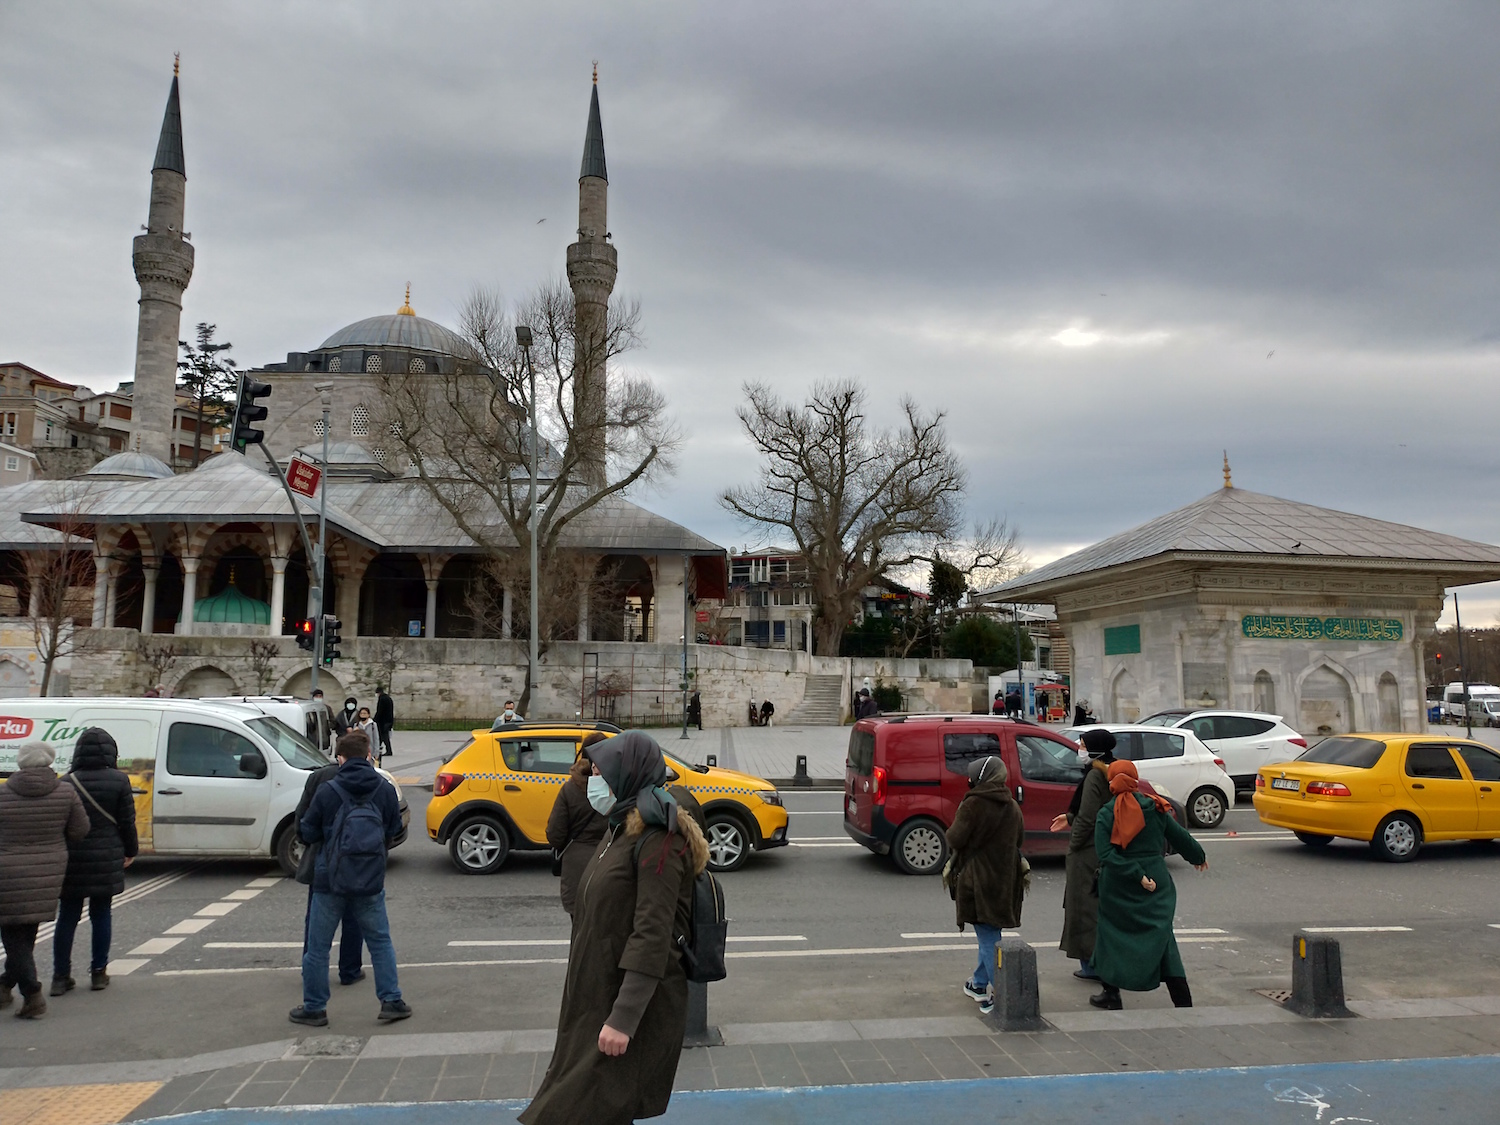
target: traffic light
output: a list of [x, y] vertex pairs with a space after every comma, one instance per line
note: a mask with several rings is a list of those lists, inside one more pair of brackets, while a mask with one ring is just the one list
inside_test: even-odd
[[324, 615], [323, 664], [330, 665], [342, 656], [338, 647], [341, 642], [341, 621], [333, 615]]
[[311, 619], [301, 619], [294, 623], [298, 647], [307, 651], [312, 651], [315, 643], [315, 621]]
[[242, 373], [233, 421], [231, 442], [234, 450], [244, 454], [249, 444], [263, 443], [265, 433], [251, 424], [267, 419], [268, 408], [257, 401], [266, 398], [271, 394], [271, 385], [254, 380], [247, 374]]

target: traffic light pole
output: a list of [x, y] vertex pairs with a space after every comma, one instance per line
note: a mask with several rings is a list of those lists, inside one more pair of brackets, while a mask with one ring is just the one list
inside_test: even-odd
[[309, 695], [318, 687], [319, 662], [323, 659], [325, 633], [323, 592], [326, 587], [326, 502], [328, 475], [330, 414], [331, 410], [331, 383], [317, 385], [321, 393], [322, 419], [322, 474], [319, 491], [319, 533], [314, 575], [315, 585], [310, 593], [314, 602], [314, 638]]

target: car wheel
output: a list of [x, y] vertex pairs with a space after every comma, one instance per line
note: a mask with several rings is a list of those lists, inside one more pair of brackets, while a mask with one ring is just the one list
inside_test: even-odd
[[510, 847], [508, 832], [502, 824], [490, 817], [482, 816], [470, 819], [460, 824], [449, 839], [450, 860], [459, 872], [471, 875], [484, 875], [497, 871], [506, 861]]
[[708, 868], [716, 873], [733, 871], [743, 866], [751, 851], [750, 837], [742, 823], [734, 816], [727, 814], [709, 817], [706, 837], [709, 853]]
[[1296, 838], [1305, 845], [1315, 849], [1327, 848], [1333, 841], [1333, 837], [1319, 834], [1301, 831], [1293, 831]]
[[295, 825], [288, 825], [278, 838], [275, 852], [278, 865], [286, 876], [293, 877], [297, 874], [306, 845], [300, 840]]
[[1417, 855], [1422, 845], [1422, 828], [1417, 818], [1407, 813], [1393, 813], [1380, 822], [1371, 841], [1371, 846], [1378, 858], [1388, 862], [1408, 862]]
[[1211, 829], [1220, 825], [1224, 820], [1227, 810], [1223, 794], [1216, 788], [1205, 786], [1193, 792], [1187, 803], [1188, 818], [1192, 826], [1202, 829]]
[[908, 821], [899, 828], [892, 842], [891, 855], [900, 870], [909, 875], [931, 875], [941, 872], [948, 855], [948, 847], [945, 834], [939, 825], [934, 822], [920, 819]]

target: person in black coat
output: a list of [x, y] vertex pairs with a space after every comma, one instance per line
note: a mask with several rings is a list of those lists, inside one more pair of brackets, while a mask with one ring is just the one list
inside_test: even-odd
[[390, 736], [394, 723], [394, 700], [387, 694], [385, 685], [377, 685], [377, 699], [373, 717], [377, 728], [380, 745], [378, 751], [379, 757], [389, 756], [392, 752]]
[[90, 727], [79, 736], [66, 782], [77, 788], [91, 825], [86, 837], [69, 843], [69, 856], [54, 935], [54, 972], [50, 995], [59, 997], [76, 986], [70, 970], [74, 937], [87, 899], [92, 935], [90, 969], [91, 989], [98, 992], [110, 984], [107, 971], [112, 935], [112, 898], [125, 890], [124, 872], [138, 853], [135, 806], [130, 778], [117, 768], [118, 748], [114, 738], [102, 728]]
[[[354, 910], [349, 906], [341, 918], [338, 964], [338, 977], [341, 985], [351, 985], [365, 978], [362, 966], [363, 935]], [[345, 755], [339, 754], [335, 761], [312, 772], [308, 777], [295, 814], [295, 823], [299, 825], [310, 807], [316, 793], [325, 783], [334, 778], [346, 760]], [[308, 898], [304, 921], [304, 957], [306, 953], [312, 900], [314, 871], [320, 844], [304, 844], [304, 852], [296, 877], [298, 881], [308, 884]], [[341, 736], [338, 743], [341, 747], [346, 739], [355, 738], [363, 743], [368, 741], [363, 731], [355, 731]]]
[[336, 713], [333, 719], [335, 740], [357, 726], [359, 709], [357, 699], [351, 696], [346, 698], [343, 709]]

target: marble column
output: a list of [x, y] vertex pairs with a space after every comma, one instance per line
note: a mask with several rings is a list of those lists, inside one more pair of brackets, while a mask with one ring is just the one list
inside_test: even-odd
[[687, 626], [684, 605], [685, 557], [678, 555], [661, 555], [656, 558], [656, 572], [654, 578], [654, 589], [656, 605], [656, 642], [666, 644], [680, 644]]
[[436, 632], [438, 578], [427, 578], [426, 583], [426, 611], [424, 636], [429, 639], [435, 638]]
[[510, 640], [512, 636], [512, 591], [507, 587], [502, 591], [502, 608], [501, 639]]
[[104, 628], [114, 628], [116, 619], [118, 602], [118, 591], [119, 577], [112, 567], [106, 580], [106, 596], [104, 622]]
[[28, 615], [34, 619], [41, 617], [41, 579], [33, 578], [29, 584]]
[[285, 588], [285, 574], [289, 559], [273, 556], [271, 561], [273, 566], [273, 577], [270, 604], [270, 612], [269, 635], [274, 637], [281, 635], [283, 627]]
[[193, 635], [196, 595], [197, 574], [201, 560], [195, 557], [184, 557], [179, 560], [183, 573], [183, 586], [181, 620], [178, 631], [180, 635], [187, 636]]
[[143, 589], [142, 614], [140, 631], [142, 635], [153, 634], [156, 602], [157, 585], [160, 569], [159, 563], [143, 563]]
[[97, 628], [103, 627], [106, 617], [106, 609], [108, 597], [109, 569], [110, 561], [106, 556], [96, 555], [94, 559], [96, 571], [91, 623], [92, 627]]

